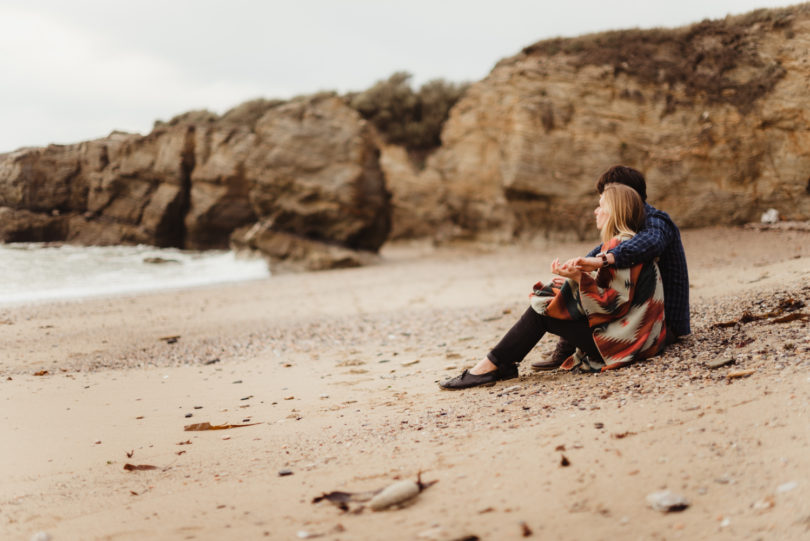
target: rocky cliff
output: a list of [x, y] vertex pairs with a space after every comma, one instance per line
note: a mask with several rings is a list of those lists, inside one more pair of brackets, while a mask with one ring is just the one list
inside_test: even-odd
[[397, 149], [385, 149], [382, 162], [394, 195], [394, 236], [428, 233], [440, 237], [474, 236], [500, 239], [559, 231], [591, 235], [595, 179], [606, 168], [619, 162], [642, 170], [648, 179], [650, 202], [669, 212], [682, 227], [740, 223], [756, 219], [764, 209], [775, 207], [788, 219], [810, 219], [810, 3], [779, 10], [764, 10], [672, 30], [630, 30], [539, 42], [498, 63], [487, 78], [473, 85], [453, 109], [441, 135], [443, 143], [421, 172], [409, 167]]
[[403, 147], [389, 144], [340, 97], [330, 94], [282, 102], [261, 100], [246, 103], [220, 117], [206, 112], [190, 113], [160, 124], [147, 136], [120, 134], [82, 144], [22, 150], [0, 157], [0, 241], [67, 241], [91, 244], [138, 243], [197, 248], [236, 246], [262, 251], [274, 261], [311, 269], [358, 264], [388, 238], [429, 237], [437, 240], [471, 238], [503, 241], [540, 234], [593, 236], [594, 179], [607, 167], [619, 163], [636, 167], [647, 175], [650, 202], [669, 212], [683, 228], [754, 221], [766, 208], [776, 207], [785, 219], [810, 220], [810, 3], [789, 8], [759, 11], [677, 29], [629, 30], [539, 42], [498, 63], [487, 78], [472, 85], [452, 109], [442, 131], [442, 144], [423, 164], [414, 165]]
[[307, 268], [353, 265], [363, 258], [354, 251], [376, 251], [387, 237], [390, 229], [390, 203], [378, 161], [379, 154], [373, 129], [337, 97], [328, 94], [284, 102], [258, 101], [246, 103], [220, 117], [206, 112], [192, 112], [160, 124], [147, 136], [119, 134], [79, 144], [22, 150], [0, 157], [0, 241], [64, 241], [88, 244], [140, 243], [198, 249], [227, 247], [232, 236], [239, 246], [261, 249], [273, 260]]

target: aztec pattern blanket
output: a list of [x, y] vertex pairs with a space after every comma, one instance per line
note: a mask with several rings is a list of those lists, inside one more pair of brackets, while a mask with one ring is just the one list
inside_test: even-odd
[[[603, 359], [591, 359], [579, 350], [562, 365], [563, 370], [577, 368], [583, 371], [601, 371], [622, 367], [634, 361], [649, 358], [662, 350], [666, 336], [663, 284], [657, 264], [653, 261], [623, 269], [609, 267], [600, 269], [595, 276], [583, 272], [579, 284], [568, 278], [561, 288], [537, 282], [530, 297], [532, 308], [539, 313], [558, 319], [586, 319], [593, 333], [593, 339]], [[623, 240], [617, 237], [601, 247], [603, 251], [613, 248]]]

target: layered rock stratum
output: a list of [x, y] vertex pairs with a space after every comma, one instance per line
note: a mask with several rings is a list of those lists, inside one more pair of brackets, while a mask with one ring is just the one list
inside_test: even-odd
[[591, 213], [595, 203], [594, 181], [605, 168], [620, 163], [640, 169], [647, 176], [650, 203], [670, 213], [682, 228], [750, 222], [771, 206], [786, 220], [810, 220], [810, 3], [788, 8], [758, 11], [676, 29], [626, 30], [539, 42], [498, 63], [486, 78], [472, 85], [451, 111], [442, 131], [442, 145], [417, 165], [403, 147], [390, 144], [335, 93], [282, 101], [254, 100], [221, 115], [195, 111], [160, 124], [147, 136], [120, 133], [78, 144], [24, 149], [0, 156], [0, 241], [63, 241], [90, 244], [141, 243], [199, 249], [234, 246], [260, 251], [275, 262], [307, 270], [361, 264], [389, 238], [427, 237], [439, 241], [468, 238], [502, 241], [539, 235], [594, 236]]
[[591, 235], [595, 178], [609, 166], [620, 163], [640, 169], [647, 176], [649, 201], [670, 213], [683, 228], [754, 221], [766, 209], [776, 207], [785, 219], [810, 219], [810, 3], [789, 8], [758, 11], [676, 29], [627, 30], [539, 42], [498, 63], [486, 79], [474, 84], [452, 110], [443, 130], [441, 148], [430, 158], [424, 171], [408, 171], [395, 150], [383, 154], [384, 169], [397, 179], [392, 185], [395, 206], [408, 220], [395, 219], [394, 235], [429, 232], [441, 238], [461, 235], [496, 238], [565, 231]]
[[139, 243], [197, 249], [226, 248], [232, 239], [242, 247], [267, 248], [264, 253], [277, 261], [309, 269], [358, 264], [361, 257], [350, 254], [376, 251], [386, 239], [390, 228], [390, 200], [378, 162], [379, 151], [372, 128], [337, 97], [327, 94], [283, 102], [257, 101], [247, 103], [220, 117], [207, 112], [191, 112], [156, 126], [148, 136], [115, 133], [102, 139], [77, 144], [18, 150], [0, 158], [0, 241], [63, 241], [87, 244]]

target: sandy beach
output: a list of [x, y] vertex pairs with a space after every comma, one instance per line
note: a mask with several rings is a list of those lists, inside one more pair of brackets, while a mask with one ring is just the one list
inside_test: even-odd
[[[808, 539], [810, 527], [810, 321], [794, 314], [810, 314], [810, 233], [714, 228], [682, 232], [692, 282], [692, 335], [651, 360], [606, 374], [532, 373], [529, 363], [552, 352], [555, 337], [546, 337], [521, 366], [521, 378], [462, 392], [440, 391], [436, 383], [477, 362], [524, 311], [532, 283], [549, 278], [548, 261], [583, 254], [596, 243], [539, 241], [518, 246], [399, 244], [384, 247], [379, 264], [363, 268], [276, 276], [260, 281], [140, 295], [0, 308], [0, 435], [0, 538], [26, 540], [43, 531], [53, 539], [436, 539], [731, 539]], [[405, 507], [386, 511], [346, 512], [313, 498], [330, 491], [372, 491], [400, 479], [416, 479], [420, 471], [423, 481], [438, 481]], [[685, 497], [691, 505], [681, 512], [662, 513], [647, 506], [648, 494], [667, 489]], [[252, 425], [213, 431], [184, 431], [186, 424], [201, 423]], [[156, 466], [149, 470], [127, 471], [125, 464]], [[711, 369], [705, 363], [721, 360], [730, 363]]]

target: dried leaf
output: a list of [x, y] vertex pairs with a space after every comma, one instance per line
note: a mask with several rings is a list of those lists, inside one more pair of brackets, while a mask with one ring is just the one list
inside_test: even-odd
[[196, 431], [217, 430], [221, 430], [256, 425], [262, 423], [233, 424], [211, 425], [210, 422], [203, 422], [184, 426], [184, 431]]
[[48, 375], [50, 371], [46, 370], [41, 370], [39, 371], [34, 373], [33, 375], [36, 376], [41, 376]]
[[744, 370], [733, 372], [728, 373], [726, 377], [729, 380], [742, 378], [747, 377], [751, 375], [757, 371], [753, 369]]
[[158, 468], [156, 466], [144, 464], [140, 465], [134, 465], [128, 463], [124, 465], [123, 469], [127, 471], [137, 471], [154, 470]]
[[773, 323], [784, 323], [799, 320], [806, 321], [810, 320], [810, 314], [807, 314], [799, 312], [795, 312], [775, 319], [770, 322]]
[[732, 321], [720, 322], [716, 323], [712, 325], [712, 328], [725, 328], [732, 327], [738, 324], [740, 322], [737, 320], [730, 320]]
[[612, 437], [616, 439], [622, 439], [629, 436], [637, 434], [634, 432], [628, 431], [624, 431], [626, 432], [612, 434]]
[[133, 450], [129, 452], [125, 452], [127, 458], [131, 458], [134, 454], [134, 450]]
[[138, 492], [130, 490], [131, 491], [129, 491], [131, 495], [137, 496], [138, 494]]
[[[760, 314], [754, 314], [745, 310], [739, 319], [730, 321], [717, 323], [711, 326], [713, 328], [722, 328], [731, 327], [737, 324], [743, 324], [779, 316], [786, 312], [793, 312], [804, 307], [805, 302], [791, 298], [782, 299], [776, 309], [766, 313]], [[810, 314], [800, 314], [791, 314], [772, 321], [771, 323], [779, 323], [793, 321], [798, 319], [805, 320], [810, 319]]]
[[312, 503], [318, 503], [321, 501], [326, 500], [344, 511], [349, 511], [348, 503], [366, 502], [370, 500], [378, 493], [382, 491], [382, 488], [374, 491], [369, 491], [354, 493], [339, 491], [334, 491], [329, 493], [325, 493], [313, 499]]
[[526, 522], [522, 521], [520, 523], [522, 536], [527, 537], [532, 536], [533, 533], [531, 529], [527, 524]]
[[746, 337], [735, 345], [737, 348], [741, 348], [746, 346], [754, 342], [756, 340], [752, 339], [754, 338]]
[[186, 453], [186, 450], [182, 450], [175, 453], [178, 455], [178, 456], [183, 454]]
[[561, 455], [560, 466], [564, 467], [568, 467], [571, 464], [569, 460], [565, 455]]
[[164, 341], [168, 344], [173, 344], [177, 342], [181, 337], [180, 335], [172, 335], [168, 336], [160, 337], [159, 340]]
[[187, 445], [192, 444], [191, 440], [187, 440], [185, 441], [179, 442], [175, 445]]

